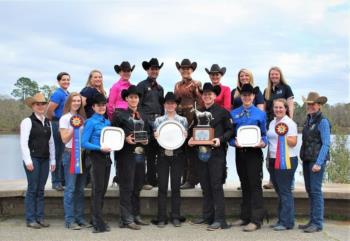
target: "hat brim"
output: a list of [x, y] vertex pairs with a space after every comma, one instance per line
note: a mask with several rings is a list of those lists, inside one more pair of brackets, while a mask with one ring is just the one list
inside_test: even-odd
[[205, 68], [205, 70], [210, 76], [210, 74], [219, 73], [223, 76], [226, 72], [226, 68], [224, 67], [222, 68], [218, 71], [210, 71], [209, 69]]
[[304, 103], [309, 104], [317, 103], [322, 105], [326, 103], [327, 103], [328, 99], [327, 97], [323, 96], [318, 97], [316, 100], [309, 100], [307, 99], [303, 96], [302, 95], [302, 99]]
[[126, 101], [126, 97], [133, 94], [140, 96], [138, 97], [141, 98], [141, 93], [135, 92], [133, 92], [129, 93], [127, 89], [124, 89], [121, 94], [122, 99], [125, 101]]
[[32, 105], [35, 103], [43, 103], [47, 104], [49, 102], [45, 101], [38, 101], [36, 100], [32, 97], [28, 97], [27, 99], [26, 97], [25, 104], [30, 108], [32, 108]]
[[148, 62], [147, 61], [143, 61], [142, 63], [142, 67], [143, 67], [145, 71], [146, 69], [146, 71], [150, 69], [148, 68], [155, 67], [156, 67], [160, 69], [162, 68], [164, 64], [163, 62], [159, 65], [152, 65]]
[[194, 71], [195, 71], [197, 67], [197, 63], [195, 62], [194, 62], [190, 65], [180, 65], [180, 63], [176, 62], [176, 66], [179, 71], [181, 68], [190, 68]]
[[[114, 69], [117, 74], [121, 73], [119, 72], [126, 69], [121, 68], [119, 65], [115, 65], [114, 68]], [[134, 64], [130, 69], [128, 68], [127, 70], [130, 70], [132, 72], [134, 70], [135, 66]]]

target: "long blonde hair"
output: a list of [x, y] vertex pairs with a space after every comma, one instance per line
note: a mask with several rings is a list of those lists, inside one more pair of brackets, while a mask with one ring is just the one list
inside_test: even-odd
[[237, 86], [234, 94], [234, 98], [236, 98], [241, 95], [240, 94], [239, 90], [241, 89], [242, 85], [240, 81], [240, 76], [241, 72], [247, 73], [249, 75], [250, 83], [254, 88], [254, 80], [252, 72], [250, 70], [243, 68], [239, 70], [237, 80]]
[[79, 96], [81, 100], [81, 105], [79, 109], [77, 110], [77, 114], [78, 114], [84, 118], [85, 120], [86, 116], [85, 111], [83, 106], [82, 97], [78, 92], [72, 92], [67, 98], [67, 99], [64, 105], [64, 114], [69, 113], [71, 109], [71, 105], [74, 97]]
[[96, 87], [91, 83], [91, 79], [94, 73], [99, 73], [103, 78], [102, 72], [96, 69], [95, 69], [93, 70], [89, 73], [89, 76], [85, 86], [86, 87], [90, 87], [98, 89], [98, 91], [102, 94], [106, 96], [106, 93], [103, 86], [103, 81], [102, 79], [101, 85], [100, 87]]
[[280, 68], [276, 66], [272, 66], [274, 67], [271, 67], [268, 73], [268, 84], [266, 89], [265, 90], [265, 98], [266, 100], [270, 100], [271, 99], [272, 87], [272, 82], [270, 78], [270, 74], [272, 70], [278, 71], [280, 74], [280, 83], [284, 85], [287, 85], [287, 81], [286, 81], [282, 72]]

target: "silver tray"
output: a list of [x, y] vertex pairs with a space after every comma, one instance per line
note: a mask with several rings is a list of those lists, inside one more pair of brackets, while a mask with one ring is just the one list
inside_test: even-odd
[[261, 139], [261, 132], [259, 127], [254, 125], [248, 125], [246, 126], [242, 126], [238, 128], [237, 133], [237, 141], [240, 146], [245, 147], [253, 147], [259, 144]]
[[157, 140], [160, 146], [167, 150], [173, 150], [177, 149], [182, 146], [186, 139], [184, 135], [185, 130], [183, 126], [179, 123], [176, 121], [170, 120], [163, 122], [157, 129], [158, 134], [159, 132], [159, 138], [158, 136]]
[[100, 142], [101, 146], [105, 146], [110, 147], [113, 151], [117, 151], [122, 149], [124, 144], [125, 138], [125, 134], [123, 130], [123, 129], [116, 127], [106, 127], [102, 129], [101, 133]]

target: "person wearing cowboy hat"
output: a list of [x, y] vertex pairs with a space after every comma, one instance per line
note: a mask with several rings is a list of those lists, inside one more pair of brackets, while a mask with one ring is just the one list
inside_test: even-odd
[[[139, 196], [143, 186], [145, 177], [145, 148], [148, 142], [151, 130], [144, 113], [138, 107], [141, 95], [135, 85], [131, 85], [129, 88], [122, 91], [122, 97], [128, 104], [128, 109], [115, 112], [112, 117], [112, 126], [123, 128], [125, 135], [125, 142], [123, 148], [115, 153], [118, 158], [117, 167], [119, 174], [120, 211], [120, 227], [135, 230], [141, 229], [141, 225], [149, 225], [140, 218], [140, 200]], [[145, 131], [147, 135], [147, 140], [139, 141], [135, 140], [134, 131]], [[138, 125], [134, 124], [139, 122], [140, 129], [134, 128]]]
[[[159, 64], [158, 58], [151, 58], [150, 61], [143, 61], [142, 65], [148, 76], [145, 80], [141, 81], [137, 86], [138, 91], [142, 94], [139, 102], [139, 106], [141, 110], [145, 113], [147, 120], [150, 125], [153, 125], [155, 119], [163, 114], [163, 105], [161, 101], [164, 96], [164, 88], [156, 81], [159, 75], [160, 69], [163, 67], [163, 63]], [[147, 170], [145, 182], [144, 189], [149, 190], [156, 186], [157, 186], [157, 172], [156, 168], [158, 148], [158, 144], [152, 135], [150, 139], [149, 145], [147, 147], [147, 155], [146, 159], [147, 165]]]
[[[181, 179], [184, 161], [183, 160], [183, 147], [173, 150], [166, 150], [159, 146], [159, 160], [157, 164], [159, 186], [158, 193], [158, 218], [157, 222], [158, 227], [164, 227], [167, 222], [167, 197], [169, 176], [170, 174], [171, 190], [171, 215], [170, 219], [175, 227], [181, 227], [180, 208], [181, 203], [180, 192]], [[165, 113], [162, 117], [157, 117], [154, 124], [154, 135], [157, 140], [159, 138], [159, 134], [156, 129], [164, 122], [170, 120], [175, 121], [181, 125], [185, 131], [182, 134], [187, 138], [187, 130], [188, 126], [187, 119], [177, 114], [176, 111], [177, 105], [181, 102], [176, 97], [173, 92], [169, 92], [165, 95], [164, 102]]]
[[[176, 62], [176, 67], [180, 73], [182, 80], [176, 83], [174, 91], [176, 97], [182, 99], [178, 106], [177, 111], [180, 115], [186, 117], [187, 121], [189, 125], [189, 133], [191, 133], [193, 126], [194, 114], [193, 109], [196, 103], [197, 107], [202, 107], [203, 105], [201, 97], [201, 82], [192, 79], [192, 73], [196, 70], [197, 66], [197, 62], [192, 62], [188, 59], [183, 59], [180, 63]], [[186, 160], [184, 168], [184, 171], [181, 189], [188, 189], [193, 188], [199, 183], [199, 179], [198, 175], [197, 166], [198, 161], [196, 156], [195, 151], [192, 147], [186, 146], [185, 149], [186, 156], [185, 158]]]
[[25, 214], [27, 227], [37, 229], [49, 227], [49, 224], [44, 221], [44, 191], [48, 176], [49, 171], [53, 172], [56, 166], [54, 141], [52, 131], [52, 126], [48, 118], [45, 117], [45, 113], [47, 105], [47, 101], [42, 93], [37, 93], [32, 97], [28, 97], [25, 101], [26, 105], [33, 110], [32, 115], [22, 120], [20, 127], [20, 144], [23, 162], [28, 184], [25, 199]]
[[[263, 196], [261, 182], [263, 155], [262, 148], [266, 147], [267, 143], [266, 130], [266, 113], [254, 106], [253, 102], [258, 89], [257, 87], [253, 88], [252, 84], [244, 84], [240, 90], [240, 94], [242, 102], [242, 106], [231, 111], [231, 116], [233, 120], [233, 125], [235, 129], [234, 135], [229, 144], [236, 147], [236, 168], [241, 184], [242, 194], [242, 198], [240, 218], [231, 225], [236, 226], [244, 226], [243, 231], [250, 232], [261, 228], [263, 219], [266, 215], [266, 211], [263, 204]], [[257, 126], [260, 129], [261, 139], [256, 141], [259, 143], [252, 147], [242, 147], [237, 140], [237, 132], [239, 127], [251, 125]]]
[[113, 112], [117, 109], [127, 109], [128, 107], [127, 102], [125, 101], [121, 98], [121, 94], [122, 90], [127, 89], [128, 89], [131, 84], [130, 80], [131, 74], [135, 67], [135, 65], [131, 66], [129, 62], [128, 61], [124, 61], [119, 65], [115, 65], [114, 68], [115, 72], [120, 76], [119, 80], [111, 87], [109, 94], [107, 109], [107, 113], [110, 120], [111, 120]]
[[309, 222], [306, 224], [299, 225], [299, 229], [301, 229], [305, 232], [310, 233], [321, 231], [323, 229], [324, 207], [324, 202], [322, 190], [322, 183], [324, 175], [326, 163], [330, 158], [329, 147], [330, 149], [330, 143], [331, 125], [328, 119], [321, 113], [321, 106], [327, 102], [327, 97], [321, 96], [316, 92], [310, 92], [306, 98], [303, 97], [303, 101], [306, 105], [307, 111], [307, 116], [302, 133], [302, 143], [300, 151], [300, 157], [303, 163], [303, 171], [305, 187], [309, 197], [310, 203], [310, 213]]
[[213, 64], [210, 69], [205, 68], [205, 70], [208, 74], [213, 85], [218, 85], [221, 87], [221, 91], [219, 96], [215, 99], [215, 103], [229, 111], [231, 110], [231, 92], [229, 87], [221, 84], [220, 82], [226, 71], [226, 67], [222, 67], [222, 68], [217, 64]]
[[86, 160], [90, 160], [91, 164], [92, 195], [92, 201], [91, 205], [92, 213], [92, 222], [94, 227], [92, 233], [98, 233], [110, 231], [110, 227], [103, 219], [102, 211], [104, 200], [108, 185], [111, 166], [111, 161], [110, 156], [111, 148], [101, 145], [100, 141], [101, 135], [101, 130], [106, 127], [110, 126], [110, 121], [105, 116], [107, 99], [102, 93], [96, 93], [92, 99], [92, 108], [94, 113], [90, 118], [85, 121], [81, 139], [82, 147], [83, 148], [88, 151]]
[[[219, 85], [214, 86], [210, 83], [204, 83], [202, 98], [204, 106], [200, 111], [210, 112], [212, 116], [212, 120], [210, 122], [210, 127], [214, 129], [214, 136], [211, 146], [196, 146], [195, 148], [198, 152], [198, 157], [200, 160], [198, 166], [201, 187], [203, 192], [203, 208], [201, 217], [193, 221], [194, 224], [208, 224], [207, 230], [212, 231], [222, 228], [223, 229], [229, 228], [229, 225], [226, 223], [223, 184], [225, 182], [226, 174], [226, 143], [230, 140], [233, 135], [233, 129], [232, 120], [228, 111], [215, 103], [215, 99], [220, 93], [221, 89]], [[195, 146], [195, 144], [192, 136], [187, 143], [191, 146]], [[197, 124], [197, 117], [195, 120], [195, 124]]]

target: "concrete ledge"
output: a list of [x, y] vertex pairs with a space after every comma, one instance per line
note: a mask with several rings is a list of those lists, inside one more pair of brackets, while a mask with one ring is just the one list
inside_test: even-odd
[[[323, 189], [325, 202], [325, 216], [332, 217], [342, 217], [350, 220], [350, 184], [325, 184]], [[0, 216], [24, 215], [24, 201], [26, 185], [25, 180], [10, 182], [1, 182], [0, 187]], [[198, 186], [197, 188], [188, 190], [182, 190], [181, 193], [182, 200], [181, 211], [183, 215], [198, 215], [201, 213], [202, 201], [202, 191]], [[51, 189], [48, 185], [45, 192], [46, 216], [63, 216], [63, 193]], [[227, 215], [238, 215], [239, 213], [241, 198], [241, 191], [237, 190], [237, 187], [225, 185], [225, 202]], [[158, 192], [156, 187], [155, 189], [141, 191], [141, 212], [146, 215], [156, 215], [157, 211], [157, 198]], [[303, 186], [298, 185], [294, 191], [295, 206], [297, 215], [308, 215], [309, 211], [309, 200]], [[117, 187], [109, 187], [106, 196], [104, 208], [104, 212], [108, 214], [119, 215], [119, 192]], [[264, 190], [264, 203], [265, 207], [272, 216], [276, 214], [278, 203], [277, 195], [274, 190]], [[91, 189], [85, 189], [86, 205], [86, 213], [90, 214], [90, 204]], [[169, 206], [170, 208], [170, 200], [168, 198]], [[167, 195], [170, 196], [170, 190]]]

